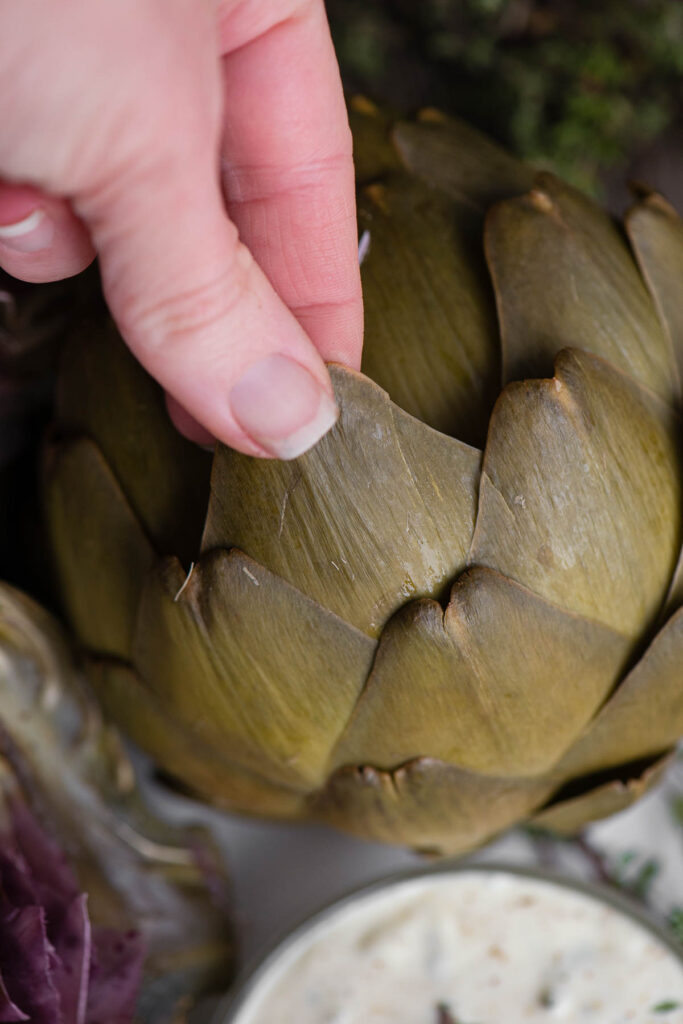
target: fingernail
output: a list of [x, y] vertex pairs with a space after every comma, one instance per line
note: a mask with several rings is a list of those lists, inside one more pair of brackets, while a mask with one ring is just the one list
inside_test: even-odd
[[29, 253], [43, 250], [49, 246], [54, 235], [54, 226], [53, 222], [42, 209], [35, 209], [20, 221], [9, 224], [0, 224], [0, 243], [6, 247], [17, 251]]
[[311, 448], [334, 424], [338, 416], [338, 409], [334, 400], [315, 378], [302, 366], [293, 359], [277, 354], [251, 365], [231, 391], [229, 396], [231, 412], [246, 434], [275, 458], [292, 460]]

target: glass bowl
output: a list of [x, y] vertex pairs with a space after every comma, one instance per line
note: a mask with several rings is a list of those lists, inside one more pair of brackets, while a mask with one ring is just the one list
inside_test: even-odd
[[631, 1021], [635, 1024], [683, 1024], [683, 948], [647, 912], [618, 890], [569, 880], [546, 871], [495, 864], [477, 864], [444, 862], [391, 876], [350, 893], [311, 916], [280, 941], [238, 983], [229, 1001], [222, 1003], [211, 1024], [448, 1024], [524, 1024], [589, 1021], [595, 1024]]

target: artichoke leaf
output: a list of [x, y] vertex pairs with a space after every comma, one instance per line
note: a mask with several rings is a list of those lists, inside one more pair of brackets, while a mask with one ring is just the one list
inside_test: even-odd
[[390, 113], [377, 107], [373, 102], [363, 95], [352, 96], [348, 105], [349, 121], [353, 138], [354, 165], [357, 184], [363, 184], [384, 176], [392, 171], [400, 169], [400, 160], [391, 140], [391, 130], [393, 123], [393, 118]]
[[661, 195], [652, 192], [631, 208], [626, 217], [625, 224], [633, 250], [662, 322], [670, 337], [677, 362], [679, 379], [683, 381], [683, 303], [681, 299], [681, 283], [683, 279], [683, 222], [674, 208]]
[[483, 775], [523, 777], [548, 771], [590, 720], [616, 682], [626, 654], [628, 640], [606, 627], [564, 612], [490, 569], [475, 568], [457, 580], [445, 613], [435, 601], [414, 602], [397, 614], [385, 630], [368, 683], [334, 755], [334, 765], [368, 763], [387, 769], [427, 752], [437, 759]]
[[369, 230], [370, 246], [361, 268], [365, 309], [365, 342], [362, 371], [386, 391], [399, 407], [436, 429], [471, 444], [483, 447], [491, 409], [500, 388], [500, 350], [493, 298], [481, 244], [481, 215], [405, 175], [394, 177], [364, 189], [359, 196], [359, 227]]
[[526, 192], [533, 185], [534, 171], [465, 122], [431, 109], [424, 109], [416, 122], [402, 122], [395, 127], [393, 135], [395, 145], [406, 168], [428, 184], [439, 188], [452, 197], [472, 204], [483, 211], [493, 202]]
[[302, 814], [305, 799], [301, 792], [276, 785], [230, 761], [228, 752], [220, 744], [208, 745], [206, 737], [195, 733], [186, 725], [179, 722], [170, 714], [167, 705], [152, 692], [129, 666], [113, 659], [89, 659], [87, 663], [88, 677], [104, 708], [134, 742], [145, 749], [171, 776], [181, 781], [183, 786], [211, 800], [214, 805], [228, 809], [235, 807], [256, 814], [294, 819]]
[[651, 298], [626, 243], [609, 217], [589, 200], [548, 174], [541, 174], [530, 194], [501, 203], [490, 211], [486, 221], [485, 246], [495, 290], [502, 335], [504, 381], [551, 375], [555, 355], [565, 347], [577, 347], [606, 359], [669, 402], [678, 405], [680, 389], [672, 343], [659, 320]]
[[61, 596], [72, 623], [85, 647], [125, 658], [130, 655], [137, 605], [145, 575], [155, 559], [151, 545], [97, 446], [86, 437], [54, 446], [47, 454], [45, 493], [47, 518], [59, 574]]
[[642, 795], [658, 783], [673, 757], [669, 754], [657, 760], [638, 775], [606, 782], [578, 795], [559, 799], [543, 808], [531, 818], [530, 825], [562, 835], [572, 836], [592, 822], [605, 818], [625, 810], [640, 799]]
[[341, 414], [337, 424], [312, 450], [293, 462], [253, 459], [221, 446], [216, 453], [203, 551], [235, 545], [335, 615], [375, 638], [392, 613], [411, 597], [436, 595], [464, 566], [474, 526], [481, 453], [420, 423], [392, 404], [384, 391], [361, 375], [337, 366], [331, 370]]
[[315, 797], [310, 810], [316, 819], [367, 838], [414, 847], [422, 851], [455, 854], [473, 848], [527, 815], [546, 800], [551, 790], [547, 780], [481, 777], [431, 758], [422, 758], [390, 771], [382, 771], [370, 766], [344, 768], [333, 775], [325, 789]]
[[664, 606], [664, 616], [671, 614], [683, 605], [683, 549], [681, 549], [678, 560], [669, 588]]
[[683, 609], [680, 609], [659, 632], [645, 652], [560, 764], [557, 771], [564, 778], [585, 775], [625, 763], [638, 761], [660, 754], [669, 747], [674, 747], [683, 733]]
[[[180, 435], [171, 422], [165, 407], [163, 391], [146, 373], [124, 344], [110, 319], [102, 314], [92, 327], [77, 334], [65, 348], [57, 396], [57, 412], [62, 435], [88, 435], [97, 443], [132, 507], [159, 554], [175, 554], [187, 565], [196, 554], [205, 515], [212, 456]], [[89, 500], [90, 479], [86, 476], [76, 488]]]
[[659, 610], [678, 557], [681, 527], [681, 476], [678, 443], [678, 420], [672, 409], [605, 362], [586, 353], [568, 350], [558, 354], [555, 379], [514, 383], [505, 388], [493, 412], [483, 467], [477, 523], [469, 562], [495, 568], [553, 603], [635, 638], [651, 625]]
[[235, 549], [229, 552], [217, 550], [205, 556], [186, 574], [176, 560], [166, 560], [147, 580], [141, 601], [134, 647], [134, 661], [142, 678], [164, 704], [170, 716], [185, 722], [200, 741], [221, 746], [229, 759], [274, 781], [304, 789], [323, 782], [331, 747], [341, 733], [368, 674], [376, 646], [370, 638], [344, 622]]

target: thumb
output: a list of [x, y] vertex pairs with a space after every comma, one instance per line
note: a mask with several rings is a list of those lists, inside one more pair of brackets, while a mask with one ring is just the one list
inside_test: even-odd
[[217, 140], [194, 124], [194, 140], [185, 133], [182, 146], [155, 139], [145, 148], [154, 158], [135, 161], [134, 169], [120, 171], [115, 180], [75, 199], [76, 210], [86, 223], [99, 253], [106, 299], [124, 337], [138, 359], [180, 406], [215, 438], [247, 454], [288, 459], [307, 451], [333, 424], [338, 414], [327, 371], [319, 354], [242, 243], [225, 210], [218, 178]]

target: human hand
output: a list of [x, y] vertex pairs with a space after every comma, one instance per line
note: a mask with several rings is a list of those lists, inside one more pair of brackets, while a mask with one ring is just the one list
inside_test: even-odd
[[169, 410], [177, 426], [197, 441], [215, 437], [248, 454], [289, 459], [312, 445], [333, 423], [337, 413], [324, 360], [359, 366], [362, 331], [351, 144], [340, 80], [321, 0], [54, 0], [2, 0], [0, 24], [0, 266], [24, 281], [49, 281], [76, 274], [99, 255], [105, 295], [122, 334], [138, 359], [167, 391]]

